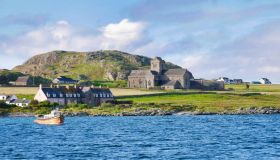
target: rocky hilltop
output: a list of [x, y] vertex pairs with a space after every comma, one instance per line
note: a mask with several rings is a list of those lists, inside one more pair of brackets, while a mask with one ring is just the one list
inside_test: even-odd
[[[122, 80], [126, 79], [131, 70], [138, 69], [149, 68], [150, 64], [151, 58], [143, 56], [135, 55], [119, 51], [113, 50], [101, 50], [103, 51], [85, 52], [63, 51], [54, 51], [42, 54], [37, 55], [33, 57], [28, 60], [23, 64], [15, 67], [13, 70], [32, 75], [45, 77], [46, 78], [54, 78], [58, 76], [63, 75], [82, 80], [88, 80], [97, 79], [101, 80], [105, 79], [110, 80]], [[167, 68], [180, 68], [180, 67], [171, 63], [167, 63]]]

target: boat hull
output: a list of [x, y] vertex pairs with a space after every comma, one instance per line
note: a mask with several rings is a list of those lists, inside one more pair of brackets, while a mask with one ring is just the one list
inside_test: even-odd
[[45, 119], [37, 119], [33, 121], [38, 124], [55, 125], [59, 125], [64, 123], [64, 117], [62, 116], [58, 117], [54, 117]]

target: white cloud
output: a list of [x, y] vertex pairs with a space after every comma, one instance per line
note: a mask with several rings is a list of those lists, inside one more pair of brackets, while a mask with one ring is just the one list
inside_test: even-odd
[[266, 73], [280, 73], [280, 67], [278, 66], [262, 66], [264, 67], [260, 67], [258, 70], [259, 72]]
[[[11, 66], [19, 65], [18, 61], [22, 62], [32, 56], [37, 54], [54, 50], [62, 50], [85, 51], [91, 51], [105, 49], [115, 49], [127, 51], [130, 51], [142, 45], [143, 37], [143, 33], [145, 29], [145, 26], [143, 22], [132, 22], [127, 19], [123, 19], [118, 23], [113, 24], [113, 23], [100, 28], [97, 33], [94, 31], [90, 31], [86, 28], [81, 28], [72, 25], [68, 22], [63, 20], [59, 21], [54, 24], [41, 27], [23, 34], [19, 36], [7, 39], [0, 42], [0, 49], [2, 52], [0, 55], [1, 56], [0, 63], [5, 67], [11, 68]], [[17, 58], [8, 65], [6, 62], [8, 56]]]
[[143, 22], [131, 22], [127, 19], [124, 19], [118, 23], [115, 23], [109, 24], [102, 29], [103, 34], [104, 38], [102, 44], [102, 48], [105, 49], [111, 49], [109, 48], [120, 49], [126, 47], [127, 47], [133, 43], [134, 43], [142, 38], [145, 25]]

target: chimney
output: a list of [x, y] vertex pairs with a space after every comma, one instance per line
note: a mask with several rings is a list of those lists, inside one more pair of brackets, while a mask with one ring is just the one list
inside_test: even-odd
[[101, 84], [99, 87], [100, 88], [102, 88]]
[[94, 84], [93, 86], [92, 84], [90, 88], [94, 88]]
[[51, 82], [50, 88], [53, 88], [53, 84]]
[[39, 89], [42, 89], [42, 84], [40, 84], [39, 87]]
[[66, 89], [69, 89], [71, 87], [68, 85], [66, 85]]

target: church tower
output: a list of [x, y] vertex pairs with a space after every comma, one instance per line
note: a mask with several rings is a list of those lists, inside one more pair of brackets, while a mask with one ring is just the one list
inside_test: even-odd
[[159, 74], [161, 74], [164, 69], [165, 71], [165, 62], [159, 57], [155, 57], [155, 58], [151, 60], [151, 71], [155, 71]]

